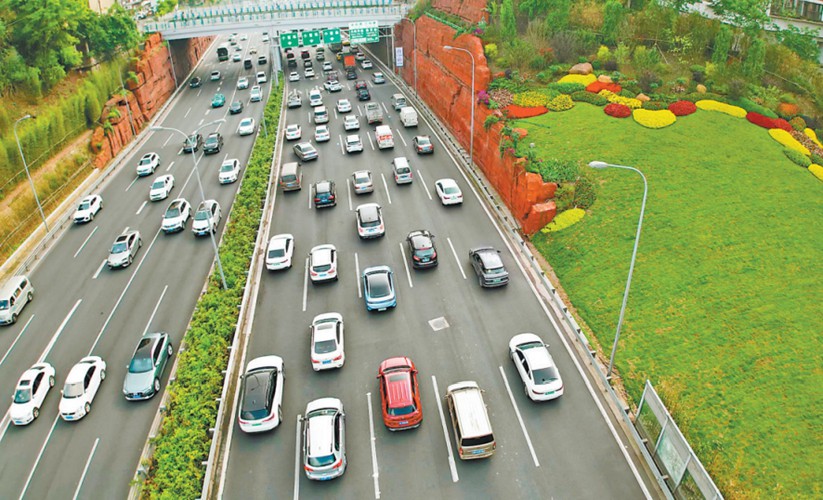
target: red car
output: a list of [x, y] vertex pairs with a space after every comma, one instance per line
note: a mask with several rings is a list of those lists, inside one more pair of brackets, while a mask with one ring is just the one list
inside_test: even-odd
[[378, 379], [380, 383], [381, 404], [384, 423], [390, 431], [413, 429], [420, 426], [423, 418], [417, 376], [417, 371], [413, 363], [408, 357], [401, 356], [387, 359], [382, 362], [379, 367]]

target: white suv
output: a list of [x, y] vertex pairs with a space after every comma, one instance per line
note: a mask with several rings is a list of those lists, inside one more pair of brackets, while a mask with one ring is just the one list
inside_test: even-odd
[[318, 399], [308, 403], [303, 420], [303, 455], [304, 469], [307, 477], [312, 480], [328, 480], [341, 476], [345, 471], [347, 465], [345, 441], [345, 416], [342, 403], [339, 399], [330, 397]]
[[138, 164], [136, 172], [138, 176], [147, 176], [153, 174], [158, 167], [160, 162], [160, 156], [156, 153], [152, 152], [150, 153], [146, 153], [140, 160]]
[[314, 283], [338, 279], [337, 260], [337, 251], [335, 246], [330, 244], [326, 244], [316, 246], [311, 249], [309, 267], [311, 281]]
[[266, 72], [261, 71], [256, 74], [256, 81], [258, 85], [261, 85], [267, 82]]

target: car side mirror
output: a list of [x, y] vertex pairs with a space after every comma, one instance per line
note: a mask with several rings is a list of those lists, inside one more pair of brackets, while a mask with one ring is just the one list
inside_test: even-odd
[[61, 388], [60, 393], [62, 397], [64, 394], [64, 392]]

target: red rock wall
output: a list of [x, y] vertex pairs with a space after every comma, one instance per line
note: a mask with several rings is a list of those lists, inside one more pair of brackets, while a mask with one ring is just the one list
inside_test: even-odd
[[487, 0], [433, 0], [432, 5], [436, 9], [462, 17], [471, 23], [477, 23], [482, 20], [488, 22], [488, 14], [485, 10], [487, 6]]
[[[447, 45], [468, 49], [473, 55], [475, 62], [475, 91], [487, 89], [491, 79], [480, 39], [472, 35], [462, 35], [454, 40], [455, 30], [423, 15], [416, 22], [417, 56], [417, 93], [449, 129], [468, 152], [470, 146], [471, 106], [475, 105], [474, 160], [519, 222], [525, 234], [532, 234], [547, 224], [554, 218], [556, 211], [552, 198], [557, 186], [553, 183], [544, 183], [539, 175], [526, 172], [523, 167], [524, 162], [507, 154], [502, 158], [499, 149], [501, 124], [496, 125], [487, 131], [483, 126], [485, 118], [493, 113], [484, 106], [475, 104], [471, 86], [471, 59], [465, 52], [453, 50], [447, 51], [443, 47]], [[404, 65], [399, 71], [402, 78], [414, 88], [414, 64], [413, 25], [406, 20], [395, 27], [396, 44], [404, 49]]]

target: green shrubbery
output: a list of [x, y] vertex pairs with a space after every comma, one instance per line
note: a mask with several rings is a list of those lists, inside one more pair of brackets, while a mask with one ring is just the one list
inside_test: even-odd
[[783, 151], [786, 157], [794, 163], [804, 168], [808, 168], [812, 164], [812, 160], [807, 156], [800, 152], [794, 149], [786, 148]]

